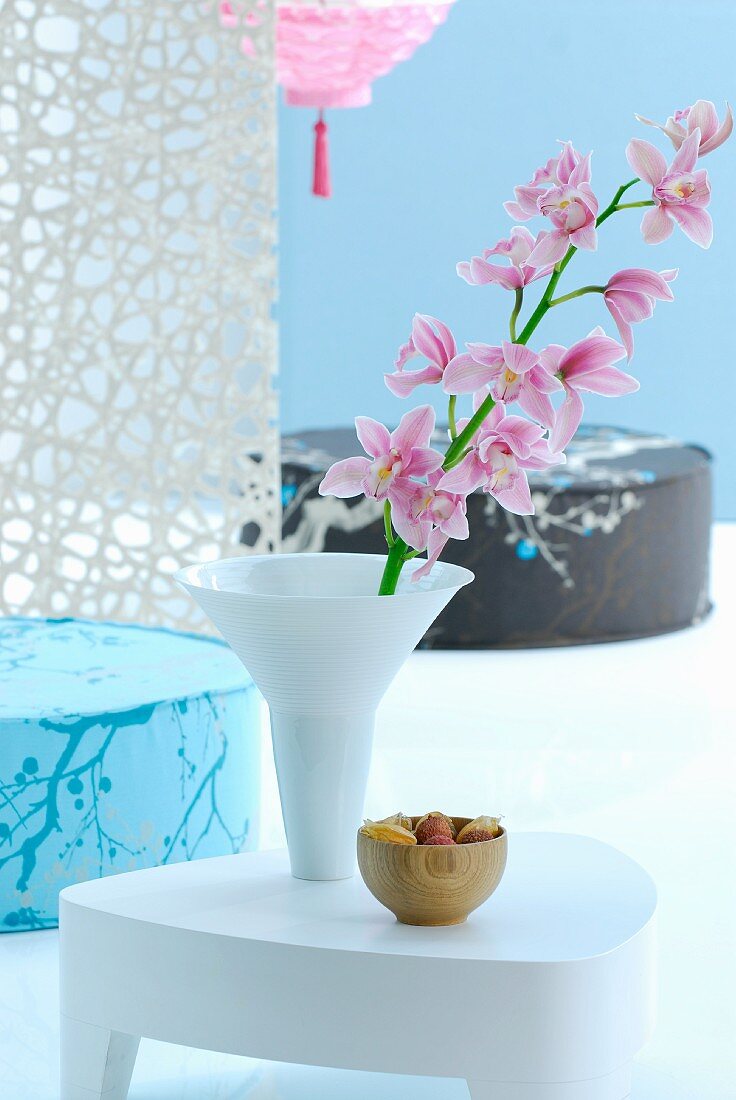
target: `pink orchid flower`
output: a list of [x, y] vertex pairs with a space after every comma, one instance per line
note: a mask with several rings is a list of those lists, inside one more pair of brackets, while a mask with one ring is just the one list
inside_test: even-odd
[[678, 273], [676, 269], [663, 271], [659, 273], [650, 270], [634, 268], [621, 270], [610, 278], [604, 292], [604, 299], [618, 330], [629, 360], [633, 357], [634, 352], [632, 324], [646, 320], [653, 315], [656, 300], [671, 301], [675, 298], [668, 284], [676, 278]]
[[572, 438], [581, 421], [584, 409], [580, 392], [589, 392], [604, 396], [619, 396], [632, 393], [639, 389], [639, 381], [612, 365], [626, 356], [625, 348], [618, 342], [605, 335], [603, 328], [597, 327], [590, 334], [567, 349], [560, 345], [551, 344], [540, 353], [541, 361], [548, 373], [560, 381], [565, 391], [565, 400], [557, 411], [554, 425], [550, 434], [550, 448], [554, 451], [562, 451]]
[[408, 486], [402, 486], [392, 501], [392, 521], [397, 534], [409, 545], [420, 551], [431, 545], [430, 556], [436, 561], [449, 538], [463, 540], [469, 537], [465, 496], [448, 492], [437, 487], [443, 475], [443, 470], [439, 469], [430, 474], [426, 485], [412, 483]]
[[446, 369], [443, 381], [443, 388], [449, 395], [475, 392], [484, 386], [489, 386], [495, 402], [511, 403], [516, 400], [526, 413], [547, 427], [551, 427], [555, 419], [555, 413], [548, 394], [560, 386], [541, 366], [538, 354], [525, 346], [504, 340], [500, 347], [477, 343], [467, 344], [471, 356], [457, 360]]
[[439, 488], [446, 491], [466, 495], [481, 486], [508, 511], [521, 515], [532, 515], [534, 511], [526, 470], [547, 468], [565, 461], [564, 455], [552, 453], [542, 427], [518, 416], [507, 415], [503, 403], [497, 403], [493, 408], [474, 440], [470, 451], [458, 466], [445, 473], [438, 483]]
[[319, 487], [319, 494], [346, 498], [362, 494], [378, 500], [404, 499], [404, 495], [413, 484], [409, 478], [424, 476], [439, 469], [443, 461], [443, 456], [428, 446], [435, 423], [435, 414], [431, 406], [422, 406], [405, 414], [394, 432], [390, 434], [386, 427], [368, 417], [358, 417], [355, 422], [358, 438], [368, 457], [359, 456], [339, 461], [328, 470]]
[[[408, 397], [417, 386], [424, 384], [436, 384], [442, 381], [443, 373], [448, 365], [457, 355], [456, 342], [449, 328], [437, 319], [428, 315], [415, 314], [410, 338], [399, 350], [395, 363], [396, 370], [392, 373], [384, 375], [386, 385], [395, 396], [402, 398]], [[407, 362], [417, 356], [422, 356], [428, 360], [428, 365], [421, 370], [405, 373], [404, 368]]]
[[641, 224], [642, 236], [647, 243], [654, 244], [664, 241], [671, 235], [675, 221], [686, 235], [701, 247], [708, 248], [712, 242], [713, 232], [712, 220], [705, 208], [710, 201], [711, 192], [706, 170], [695, 170], [700, 139], [700, 130], [696, 128], [682, 143], [669, 168], [663, 155], [656, 147], [641, 139], [631, 139], [626, 151], [627, 159], [637, 175], [650, 184], [655, 206], [646, 211]]
[[597, 250], [597, 237], [596, 220], [598, 209], [598, 201], [590, 185], [590, 157], [588, 154], [573, 170], [567, 184], [548, 190], [538, 200], [539, 212], [549, 218], [554, 228], [550, 232], [541, 234], [528, 260], [530, 264], [537, 266], [552, 265], [562, 259], [571, 244], [579, 249], [593, 251]]
[[669, 117], [664, 125], [638, 115], [635, 116], [638, 121], [661, 130], [671, 141], [675, 149], [679, 150], [685, 139], [697, 129], [700, 131], [698, 155], [703, 156], [719, 147], [732, 135], [734, 121], [732, 107], [726, 102], [726, 113], [722, 122], [719, 121], [717, 110], [713, 102], [699, 99], [695, 104], [682, 110], [676, 111], [674, 115]]
[[528, 184], [514, 188], [516, 201], [504, 202], [504, 208], [511, 217], [520, 221], [527, 221], [539, 214], [539, 200], [544, 193], [550, 189], [568, 184], [575, 169], [584, 159], [573, 147], [570, 141], [562, 143], [562, 152], [556, 157], [550, 158], [545, 165], [537, 169]]
[[[551, 272], [553, 265], [536, 268], [527, 263], [528, 258], [537, 242], [530, 232], [524, 226], [515, 226], [507, 239], [502, 239], [491, 249], [484, 250], [482, 257], [474, 257], [469, 261], [458, 262], [456, 269], [458, 275], [471, 285], [484, 285], [493, 283], [510, 290], [520, 289], [537, 279], [545, 276]], [[502, 255], [507, 256], [510, 266], [506, 267], [489, 263], [489, 256]]]

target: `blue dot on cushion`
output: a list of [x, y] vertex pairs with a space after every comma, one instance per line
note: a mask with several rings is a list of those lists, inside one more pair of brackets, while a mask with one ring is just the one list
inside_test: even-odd
[[529, 539], [520, 539], [516, 546], [516, 556], [525, 561], [534, 559], [538, 554], [538, 549], [535, 543]]

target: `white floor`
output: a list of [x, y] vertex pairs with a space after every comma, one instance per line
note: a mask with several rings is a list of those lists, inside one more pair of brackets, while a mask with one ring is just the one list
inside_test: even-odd
[[[439, 808], [461, 813], [504, 812], [509, 829], [539, 828], [585, 832], [617, 845], [648, 867], [660, 890], [661, 991], [660, 1018], [656, 1036], [640, 1057], [631, 1100], [732, 1100], [736, 1094], [736, 844], [736, 692], [736, 525], [721, 525], [716, 531], [713, 590], [718, 610], [704, 626], [661, 639], [573, 649], [499, 653], [415, 653], [394, 684], [381, 710], [367, 809], [368, 815]], [[394, 1077], [282, 1066], [142, 1041], [129, 1100], [451, 1100], [467, 1099], [464, 1082]], [[0, 1100], [57, 1100], [56, 932], [0, 935]], [[283, 842], [270, 753], [265, 751], [263, 843], [267, 848]]]

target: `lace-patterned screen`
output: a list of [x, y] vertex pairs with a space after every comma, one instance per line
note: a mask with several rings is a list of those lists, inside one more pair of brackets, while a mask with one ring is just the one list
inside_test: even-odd
[[279, 531], [277, 409], [273, 389], [277, 337], [271, 314], [275, 288], [275, 116], [273, 4], [253, 0], [235, 6], [255, 47], [244, 57], [237, 34], [221, 26], [215, 5], [175, 0], [6, 0], [0, 7], [0, 319], [4, 333], [0, 362], [0, 611], [83, 616], [179, 626], [201, 625], [201, 615], [168, 576], [179, 564], [237, 553], [244, 525], [254, 551], [274, 549]]

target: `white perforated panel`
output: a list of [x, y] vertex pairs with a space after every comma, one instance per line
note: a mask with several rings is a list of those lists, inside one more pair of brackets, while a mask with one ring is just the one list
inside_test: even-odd
[[273, 5], [255, 1], [237, 6], [255, 48], [247, 58], [239, 48], [239, 34], [221, 26], [215, 7], [185, 0], [6, 0], [0, 7], [0, 321], [4, 335], [0, 364], [0, 553], [3, 565], [0, 610], [81, 615], [184, 626], [200, 622], [196, 608], [168, 579], [176, 565], [237, 552], [243, 524], [258, 552], [275, 547], [279, 531], [277, 410], [273, 389], [277, 340], [271, 313], [275, 287], [275, 134]]

